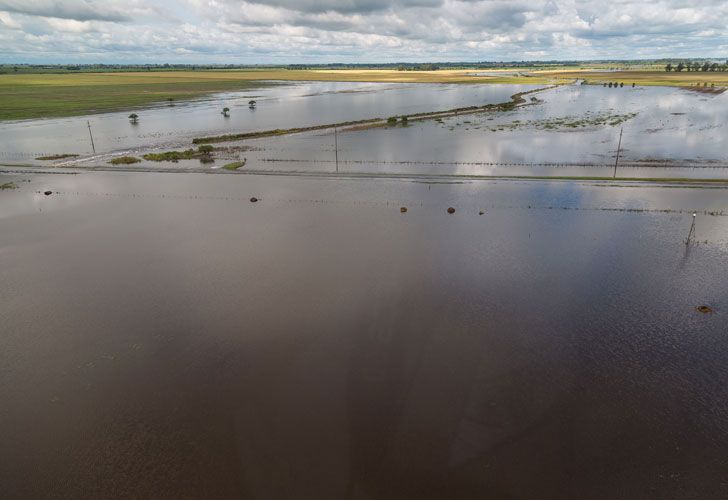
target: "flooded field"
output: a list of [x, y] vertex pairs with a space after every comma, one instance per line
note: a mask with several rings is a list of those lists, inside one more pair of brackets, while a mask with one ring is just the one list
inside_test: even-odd
[[[134, 111], [140, 116], [137, 124], [130, 123], [128, 117], [131, 112], [112, 113], [57, 119], [0, 122], [0, 161], [30, 161], [39, 156], [67, 153], [90, 155], [92, 151], [87, 122], [91, 125], [96, 151], [102, 153], [152, 147], [186, 147], [194, 137], [236, 132], [298, 127], [422, 112], [440, 108], [444, 109], [508, 101], [513, 93], [535, 87], [515, 85], [383, 84], [379, 83], [305, 82], [301, 83], [281, 83], [251, 91], [220, 94], [201, 100]], [[221, 111], [226, 107], [230, 108], [229, 117], [222, 116]], [[249, 100], [256, 100], [256, 109], [250, 109]]]
[[[221, 95], [214, 99], [145, 111], [136, 126], [129, 123], [125, 113], [91, 116], [98, 155], [86, 155], [90, 145], [85, 117], [2, 124], [1, 163], [111, 168], [108, 161], [127, 155], [142, 160], [133, 168], [144, 170], [180, 170], [214, 172], [231, 163], [244, 163], [244, 171], [399, 175], [598, 177], [614, 177], [619, 137], [623, 129], [618, 177], [728, 179], [728, 150], [723, 117], [728, 110], [728, 94], [706, 94], [687, 89], [653, 87], [615, 88], [587, 85], [571, 85], [552, 88], [506, 85], [311, 83], [274, 86], [253, 93]], [[192, 149], [193, 138], [320, 126], [324, 129], [217, 143], [210, 162], [201, 163], [198, 159], [156, 162], [143, 160], [145, 154]], [[434, 117], [413, 117], [406, 123], [339, 126], [337, 137], [331, 124], [510, 102], [512, 95], [536, 90], [514, 109], [447, 113]], [[46, 151], [81, 155], [52, 161], [36, 161], [32, 149], [40, 143]], [[217, 110], [225, 103], [232, 109], [230, 118], [223, 118]], [[248, 109], [248, 100], [256, 98], [257, 109]]]
[[[725, 458], [728, 453], [728, 341], [725, 316], [728, 312], [728, 190], [716, 187], [686, 188], [624, 182], [506, 181], [439, 182], [415, 180], [106, 172], [50, 175], [0, 174], [0, 215], [0, 396], [0, 483], [7, 498], [304, 498], [319, 499], [486, 498], [724, 498], [728, 493]], [[425, 124], [395, 131], [373, 130], [346, 136], [342, 150], [352, 158], [352, 144], [373, 144], [371, 135], [434, 133], [455, 143], [447, 127]], [[475, 148], [477, 131], [467, 131], [462, 142]], [[686, 246], [693, 211], [697, 213], [695, 234]], [[552, 133], [554, 143], [571, 140], [569, 133]], [[517, 116], [545, 112], [535, 105]]]

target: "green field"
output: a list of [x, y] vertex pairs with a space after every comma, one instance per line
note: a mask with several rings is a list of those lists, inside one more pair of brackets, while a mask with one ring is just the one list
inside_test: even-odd
[[264, 85], [263, 83], [239, 78], [229, 73], [125, 73], [107, 74], [99, 73], [77, 74], [48, 74], [0, 75], [0, 120], [7, 120], [70, 116], [113, 111], [128, 110], [155, 103], [186, 100], [202, 96], [209, 93], [250, 89]]
[[7, 120], [70, 116], [113, 111], [130, 110], [157, 103], [175, 102], [198, 98], [211, 93], [259, 88], [273, 81], [314, 81], [432, 83], [498, 83], [543, 85], [553, 83], [568, 83], [580, 78], [594, 84], [611, 81], [622, 82], [626, 85], [694, 86], [698, 83], [724, 87], [728, 86], [728, 73], [712, 72], [696, 72], [668, 73], [653, 66], [633, 67], [620, 71], [608, 72], [598, 65], [586, 65], [578, 68], [499, 70], [452, 69], [432, 71], [399, 71], [391, 69], [327, 69], [305, 70], [275, 69], [244, 70], [128, 72], [99, 73], [31, 74], [0, 74], [0, 120]]

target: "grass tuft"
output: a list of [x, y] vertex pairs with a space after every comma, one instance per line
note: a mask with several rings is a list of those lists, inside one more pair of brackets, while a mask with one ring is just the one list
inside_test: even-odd
[[139, 163], [142, 161], [136, 157], [124, 156], [123, 157], [115, 158], [109, 161], [108, 163], [114, 165], [125, 165]]
[[245, 160], [241, 161], [240, 161], [227, 164], [223, 166], [223, 169], [233, 171], [235, 171], [245, 166], [246, 162]]

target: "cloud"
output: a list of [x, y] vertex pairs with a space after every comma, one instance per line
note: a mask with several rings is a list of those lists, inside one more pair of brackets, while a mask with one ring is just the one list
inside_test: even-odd
[[416, 61], [457, 60], [588, 59], [651, 57], [723, 57], [728, 47], [728, 3], [717, 0], [690, 2], [682, 0], [618, 0], [609, 5], [597, 0], [125, 0], [0, 0], [0, 58], [40, 60], [97, 61], [260, 63]]
[[0, 11], [11, 12], [21, 14], [79, 21], [88, 21], [93, 20], [119, 22], [131, 21], [131, 18], [119, 9], [110, 6], [108, 2], [89, 0], [0, 0]]

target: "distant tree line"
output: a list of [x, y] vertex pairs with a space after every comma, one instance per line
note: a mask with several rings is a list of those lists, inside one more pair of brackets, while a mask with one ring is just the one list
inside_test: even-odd
[[665, 66], [665, 72], [681, 72], [685, 71], [690, 72], [724, 72], [728, 71], [728, 60], [723, 63], [711, 62], [682, 61], [677, 64], [669, 63]]

